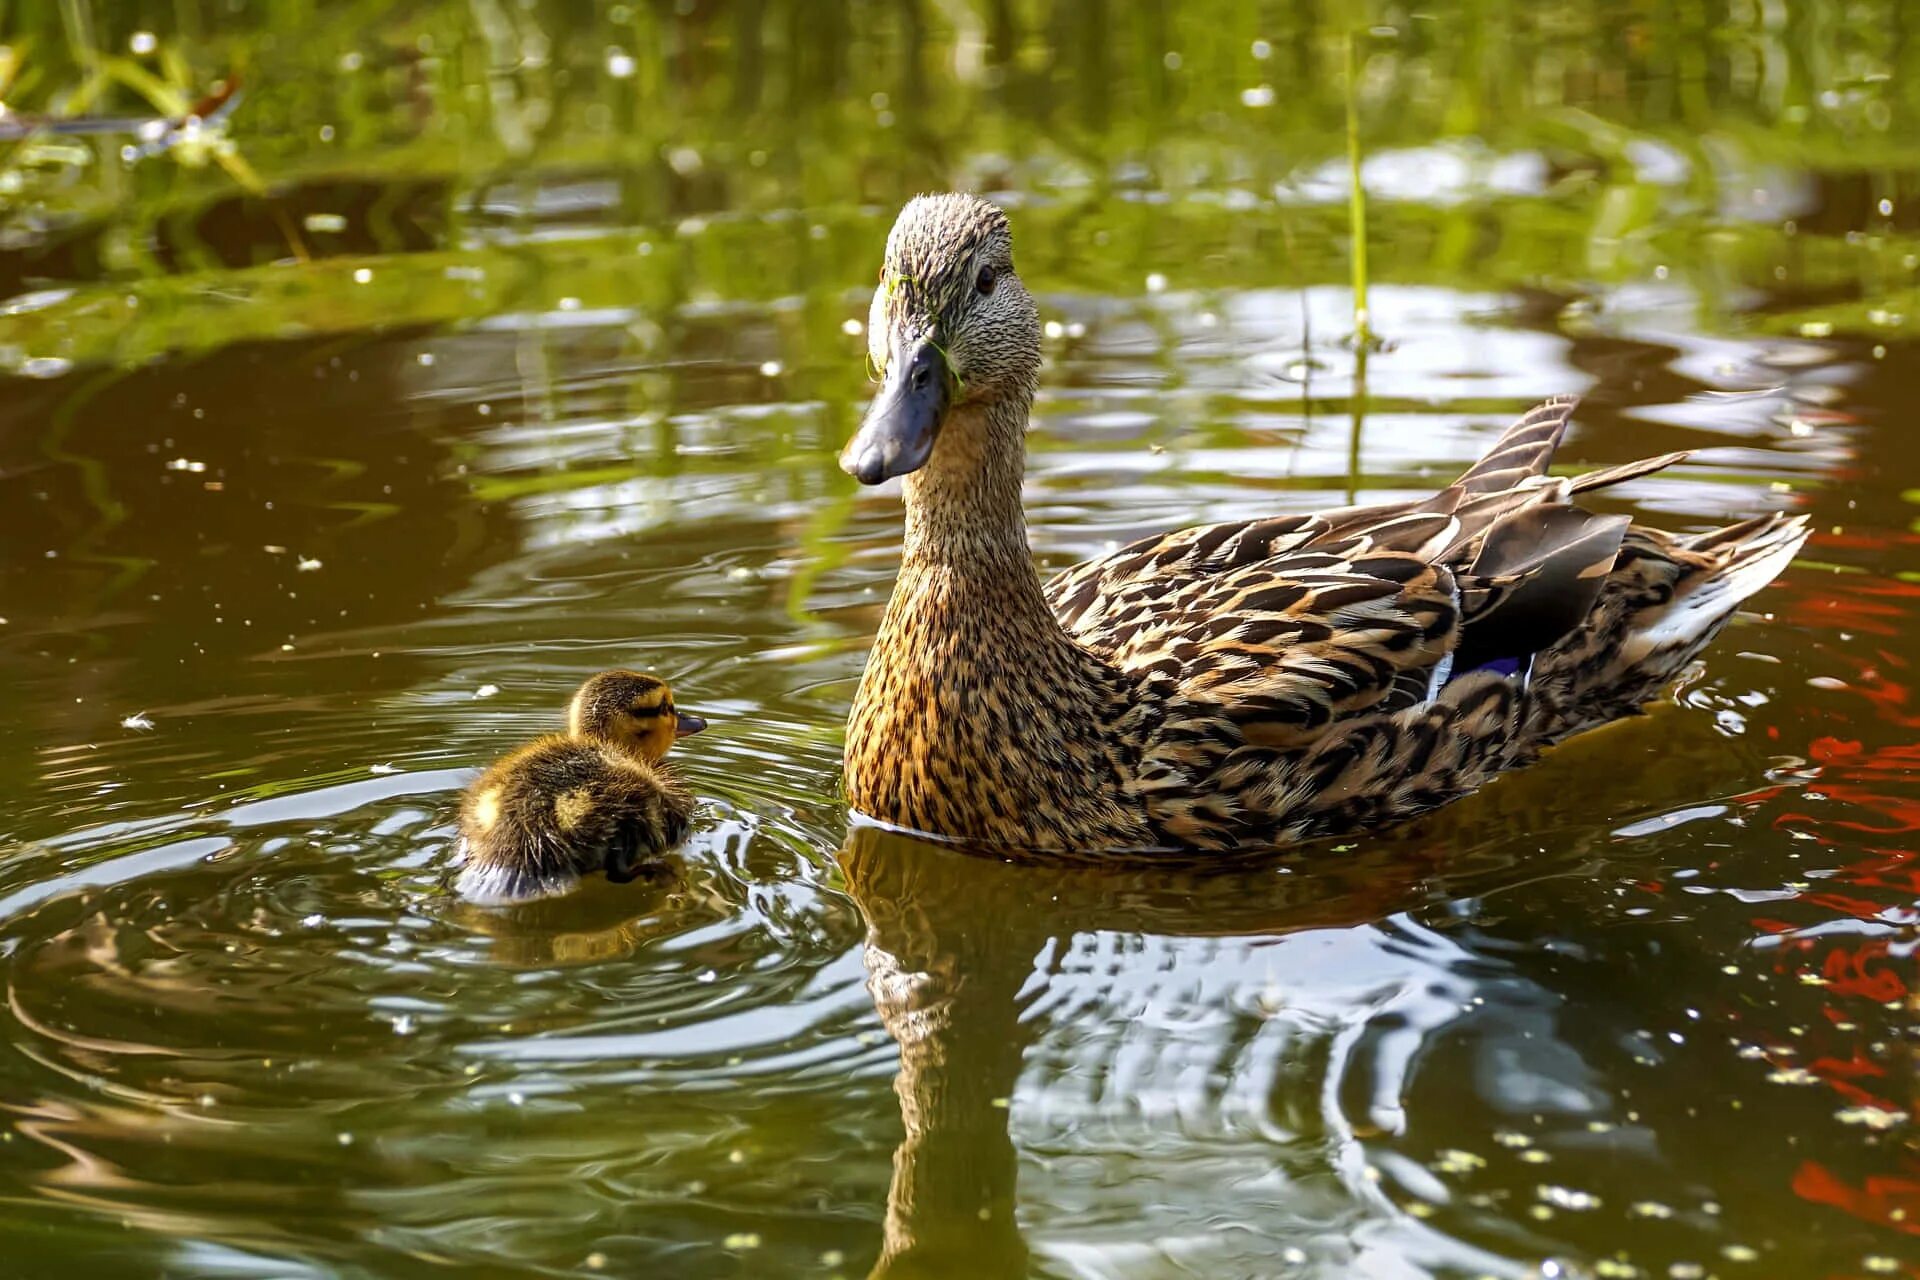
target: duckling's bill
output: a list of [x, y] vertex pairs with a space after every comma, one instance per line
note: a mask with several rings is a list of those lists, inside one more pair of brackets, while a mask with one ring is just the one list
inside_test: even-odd
[[684, 738], [699, 733], [708, 727], [708, 721], [702, 717], [683, 712], [677, 712], [675, 739]]

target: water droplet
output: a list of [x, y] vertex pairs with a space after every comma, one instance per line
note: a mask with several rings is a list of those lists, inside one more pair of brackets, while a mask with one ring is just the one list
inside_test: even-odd
[[622, 80], [632, 77], [637, 68], [636, 60], [623, 50], [616, 47], [608, 50], [605, 64], [607, 72], [612, 78]]
[[71, 371], [73, 367], [73, 361], [60, 357], [44, 356], [40, 357], [30, 357], [21, 362], [17, 370], [22, 376], [38, 379], [48, 379], [62, 376]]
[[146, 56], [151, 54], [157, 49], [157, 37], [151, 31], [137, 31], [129, 38], [129, 49], [136, 56]]

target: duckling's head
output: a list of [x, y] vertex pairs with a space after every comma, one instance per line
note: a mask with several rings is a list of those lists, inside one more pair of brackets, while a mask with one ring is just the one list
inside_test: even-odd
[[651, 763], [663, 758], [678, 738], [694, 734], [707, 727], [703, 718], [678, 712], [669, 686], [657, 677], [627, 670], [610, 670], [591, 677], [577, 691], [569, 706], [568, 731], [571, 737], [597, 739], [633, 753]]
[[969, 194], [920, 195], [902, 209], [887, 240], [885, 259], [868, 317], [869, 356], [883, 383], [857, 434], [841, 453], [841, 467], [867, 485], [917, 471], [931, 460], [937, 440], [956, 406], [1014, 402], [1024, 411], [1037, 386], [1041, 333], [1037, 307], [1014, 270], [1008, 221], [1000, 208]]

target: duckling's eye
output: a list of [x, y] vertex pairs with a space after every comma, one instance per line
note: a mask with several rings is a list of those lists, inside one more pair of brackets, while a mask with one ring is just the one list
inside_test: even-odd
[[989, 265], [980, 269], [976, 281], [977, 292], [983, 296], [991, 294], [997, 281], [997, 275], [995, 269]]

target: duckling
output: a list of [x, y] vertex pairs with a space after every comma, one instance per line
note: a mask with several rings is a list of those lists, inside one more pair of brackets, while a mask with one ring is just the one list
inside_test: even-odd
[[565, 894], [577, 886], [584, 873], [603, 869], [615, 883], [627, 883], [686, 837], [694, 804], [693, 795], [661, 762], [676, 740], [706, 728], [704, 719], [677, 711], [669, 685], [654, 676], [613, 669], [587, 679], [570, 701], [567, 733], [545, 736], [499, 760], [477, 779], [464, 795], [459, 819], [462, 868], [455, 887], [462, 896], [485, 905], [523, 902]]

